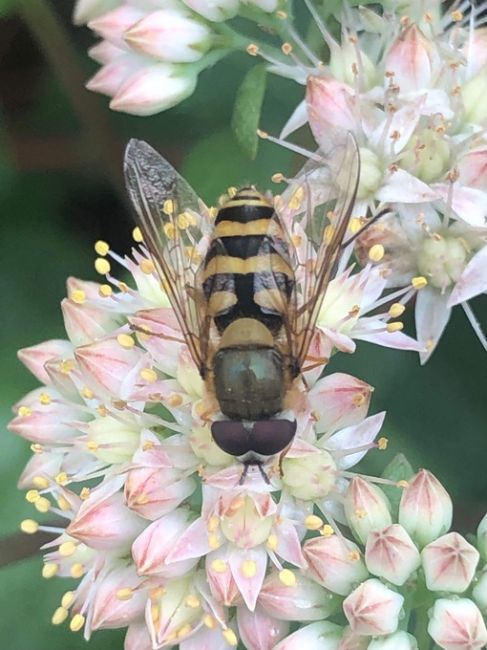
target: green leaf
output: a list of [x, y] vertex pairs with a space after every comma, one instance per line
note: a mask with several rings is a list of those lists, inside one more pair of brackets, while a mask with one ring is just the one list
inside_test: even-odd
[[245, 76], [237, 92], [231, 124], [237, 140], [243, 150], [251, 159], [255, 159], [257, 153], [259, 136], [257, 134], [265, 91], [266, 85], [266, 68], [265, 64], [258, 64], [249, 70]]
[[[399, 481], [407, 481], [414, 475], [415, 471], [404, 454], [398, 453], [386, 467], [381, 477], [388, 479], [397, 483]], [[402, 492], [401, 488], [393, 486], [383, 486], [383, 489], [389, 499], [392, 509], [393, 515], [397, 515]]]
[[7, 15], [9, 13], [14, 9], [15, 1], [16, 0], [0, 0], [0, 16], [3, 17]]

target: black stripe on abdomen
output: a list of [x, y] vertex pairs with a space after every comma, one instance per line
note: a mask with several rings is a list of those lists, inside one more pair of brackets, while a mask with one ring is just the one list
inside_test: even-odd
[[271, 206], [259, 205], [250, 205], [234, 206], [230, 205], [220, 209], [215, 221], [215, 226], [222, 221], [232, 221], [240, 223], [246, 223], [250, 221], [254, 221], [260, 219], [270, 218], [273, 214], [274, 210]]

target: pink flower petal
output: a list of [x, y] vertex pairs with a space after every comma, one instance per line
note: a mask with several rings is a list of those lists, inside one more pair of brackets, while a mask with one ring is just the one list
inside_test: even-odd
[[487, 292], [487, 246], [485, 246], [475, 254], [467, 265], [453, 289], [447, 304], [449, 308], [452, 307], [473, 297], [481, 293]]
[[275, 619], [258, 606], [251, 612], [244, 606], [237, 607], [237, 621], [241, 639], [248, 650], [272, 650], [277, 642], [281, 640], [289, 632], [289, 623]]
[[231, 555], [229, 561], [230, 569], [236, 584], [248, 608], [253, 612], [265, 577], [267, 562], [267, 556], [266, 552], [263, 548], [257, 547], [252, 549], [246, 550], [235, 549]]

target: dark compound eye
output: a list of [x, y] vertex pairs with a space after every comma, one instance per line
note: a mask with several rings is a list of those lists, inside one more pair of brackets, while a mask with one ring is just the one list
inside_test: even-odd
[[223, 451], [237, 457], [245, 454], [250, 450], [249, 435], [242, 422], [229, 420], [227, 421], [217, 421], [212, 423], [211, 431], [214, 441]]
[[257, 453], [266, 456], [270, 456], [278, 453], [284, 450], [292, 440], [295, 434], [297, 426], [296, 421], [291, 421], [283, 419], [276, 419], [274, 420], [263, 420], [254, 423], [250, 437], [249, 445], [252, 450]]

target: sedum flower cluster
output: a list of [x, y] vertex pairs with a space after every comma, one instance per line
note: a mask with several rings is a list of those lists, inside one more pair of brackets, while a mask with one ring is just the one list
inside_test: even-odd
[[[126, 650], [179, 646], [184, 650], [237, 646], [239, 637], [247, 648], [271, 648], [290, 633], [291, 624], [326, 619], [338, 608], [344, 587], [329, 588], [311, 567], [313, 549], [340, 542], [339, 524], [347, 523], [347, 505], [357, 486], [377, 490], [349, 471], [369, 449], [387, 447], [387, 439], [378, 437], [385, 413], [367, 416], [372, 389], [367, 383], [341, 372], [319, 378], [335, 343], [352, 351], [355, 337], [404, 348], [418, 349], [413, 340], [387, 324], [392, 314], [376, 309], [376, 316], [350, 315], [350, 305], [358, 301], [366, 308], [377, 304], [385, 282], [372, 266], [352, 276], [349, 269], [337, 277], [328, 299], [326, 323], [322, 320], [305, 374], [309, 390], [298, 393], [293, 410], [297, 420], [297, 436], [284, 458], [266, 466], [269, 484], [255, 466], [241, 482], [242, 465], [215, 445], [210, 433], [204, 387], [137, 227], [132, 257], [120, 258], [103, 240], [96, 243], [95, 269], [106, 278], [104, 284], [70, 279], [61, 305], [68, 339], [48, 341], [20, 351], [19, 357], [43, 385], [20, 400], [10, 430], [30, 441], [33, 454], [18, 483], [35, 510], [59, 521], [48, 525], [31, 518], [21, 523], [23, 532], [50, 531], [55, 538], [45, 546], [43, 577], [71, 577], [80, 580], [77, 588], [66, 593], [52, 619], [54, 625], [68, 621], [73, 632], [83, 629], [86, 639], [99, 628], [127, 628]], [[354, 585], [365, 577], [361, 562], [352, 562], [348, 569], [345, 557], [344, 573], [337, 571], [337, 585]], [[119, 264], [131, 280], [117, 281], [110, 266]]]
[[330, 52], [329, 62], [324, 64], [311, 52], [289, 42], [283, 49], [288, 56], [286, 62], [278, 61], [262, 50], [261, 55], [269, 61], [271, 70], [305, 85], [306, 95], [287, 123], [278, 142], [299, 151], [293, 144], [282, 140], [307, 122], [319, 147], [326, 151], [335, 133], [353, 133], [359, 146], [361, 161], [361, 176], [354, 215], [365, 220], [387, 207], [389, 213], [370, 227], [359, 240], [356, 252], [359, 261], [368, 260], [367, 253], [374, 244], [383, 248], [389, 287], [399, 287], [419, 276], [426, 279], [427, 284], [417, 297], [415, 311], [418, 340], [424, 347], [420, 358], [424, 363], [434, 350], [449, 319], [452, 307], [461, 303], [483, 346], [487, 349], [487, 342], [467, 301], [487, 291], [487, 108], [482, 98], [487, 89], [487, 27], [477, 27], [476, 8], [456, 4], [443, 16], [440, 2], [384, 2], [380, 14], [366, 7], [344, 10], [341, 22], [341, 38], [337, 40], [330, 32], [313, 3], [306, 3]]
[[[218, 24], [236, 15], [239, 10], [240, 0], [77, 0], [74, 10], [74, 23], [87, 25], [102, 40], [90, 49], [89, 55], [103, 67], [88, 81], [86, 88], [112, 97], [109, 108], [137, 115], [150, 115], [174, 106], [193, 93], [196, 86], [198, 73], [214, 63], [236, 45], [234, 35]], [[274, 11], [278, 0], [246, 0], [242, 5], [257, 9], [257, 13]]]

